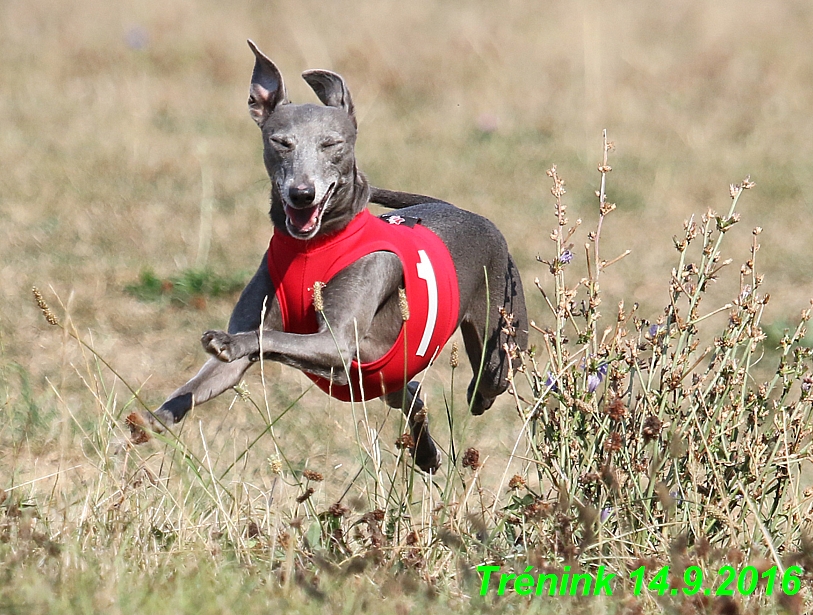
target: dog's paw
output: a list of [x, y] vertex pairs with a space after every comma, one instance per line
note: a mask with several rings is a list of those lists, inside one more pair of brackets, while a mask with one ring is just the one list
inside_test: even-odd
[[202, 335], [201, 342], [204, 350], [224, 362], [230, 362], [238, 358], [234, 346], [234, 338], [230, 334], [223, 331], [217, 331], [211, 330], [206, 332]]
[[474, 394], [474, 399], [472, 399], [472, 394], [474, 387], [474, 382], [472, 382], [467, 393], [467, 399], [471, 408], [471, 414], [477, 416], [481, 415], [492, 406], [496, 398], [494, 397], [486, 398], [482, 393], [478, 392]]
[[442, 461], [442, 457], [429, 433], [428, 426], [428, 416], [423, 408], [415, 414], [412, 427], [412, 436], [414, 440], [414, 445], [409, 448], [415, 463], [424, 473], [436, 473], [440, 466]]
[[432, 451], [422, 451], [413, 453], [413, 457], [416, 465], [425, 473], [435, 474], [440, 467], [442, 462], [442, 455], [437, 450], [433, 442], [431, 445]]
[[132, 445], [139, 445], [149, 441], [152, 433], [162, 433], [167, 430], [165, 429], [174, 422], [171, 416], [166, 416], [159, 409], [155, 413], [144, 411], [136, 411], [131, 413], [126, 417], [125, 422], [130, 431], [129, 443]]
[[153, 422], [149, 413], [137, 412], [132, 412], [126, 417], [125, 422], [130, 432], [130, 443], [133, 445], [139, 445], [148, 442], [151, 438], [150, 434], [153, 430]]

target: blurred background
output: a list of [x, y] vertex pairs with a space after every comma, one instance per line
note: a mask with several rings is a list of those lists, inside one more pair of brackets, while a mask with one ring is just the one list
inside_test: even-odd
[[[152, 270], [159, 286], [189, 270], [207, 268], [216, 276], [245, 279], [256, 269], [272, 231], [267, 218], [269, 184], [262, 164], [259, 132], [245, 109], [253, 58], [244, 40], [251, 37], [283, 71], [292, 102], [317, 101], [299, 74], [310, 67], [341, 72], [352, 90], [359, 120], [358, 159], [374, 185], [433, 195], [489, 217], [502, 229], [523, 273], [531, 317], [543, 326], [549, 317], [533, 284], [535, 276], [548, 285], [547, 268], [535, 260], [552, 256], [553, 200], [545, 170], [555, 163], [566, 182], [569, 218], [582, 218], [585, 232], [577, 235], [571, 284], [585, 274], [582, 244], [598, 217], [597, 199], [603, 128], [615, 144], [607, 192], [618, 208], [604, 224], [601, 250], [608, 261], [628, 248], [633, 252], [602, 275], [606, 317], [611, 321], [617, 299], [640, 304], [641, 315], [655, 320], [666, 301], [670, 273], [678, 258], [671, 241], [690, 215], [729, 208], [728, 185], [750, 175], [757, 187], [743, 196], [741, 223], [731, 231], [729, 288], [737, 287], [739, 264], [747, 259], [752, 227], [763, 226], [758, 264], [772, 298], [765, 317], [776, 330], [794, 321], [813, 295], [810, 210], [813, 181], [813, 4], [805, 0], [674, 0], [670, 2], [421, 1], [365, 0], [194, 1], [3, 0], [0, 5], [0, 355], [4, 375], [0, 409], [23, 406], [41, 414], [41, 436], [25, 445], [33, 456], [43, 452], [65, 412], [56, 409], [55, 390], [78, 412], [92, 412], [73, 367], [87, 358], [56, 329], [47, 327], [31, 299], [30, 286], [39, 285], [48, 300], [152, 405], [194, 374], [205, 358], [197, 339], [204, 329], [225, 327], [236, 293], [202, 293], [156, 300], [124, 290]], [[302, 451], [330, 455], [320, 435], [353, 431], [345, 407], [312, 390], [304, 401], [314, 410], [280, 427], [296, 431]], [[512, 445], [520, 423], [508, 400], [481, 418], [460, 417], [473, 445], [502, 456]], [[308, 385], [297, 371], [269, 366], [274, 397], [282, 408]], [[225, 422], [233, 394], [195, 412], [215, 424]], [[449, 382], [440, 368], [436, 380], [440, 388]], [[462, 401], [464, 377], [455, 393]], [[324, 429], [298, 429], [316, 422]], [[441, 392], [429, 398], [441, 407]]]

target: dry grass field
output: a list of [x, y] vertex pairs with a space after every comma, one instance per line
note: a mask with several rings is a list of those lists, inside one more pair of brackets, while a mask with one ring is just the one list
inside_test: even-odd
[[[726, 234], [721, 260], [734, 260], [709, 287], [700, 311], [706, 315], [742, 293], [740, 272], [758, 228], [760, 288], [759, 322], [746, 335], [760, 344], [745, 359], [747, 387], [774, 375], [785, 329], [794, 330], [813, 296], [813, 231], [808, 221], [813, 201], [813, 4], [803, 0], [676, 0], [670, 3], [597, 2], [337, 0], [135, 1], [65, 0], [59, 3], [2, 0], [0, 8], [0, 570], [0, 611], [12, 613], [257, 613], [270, 611], [403, 613], [414, 607], [466, 612], [633, 612], [663, 609], [679, 612], [772, 612], [776, 601], [664, 603], [651, 597], [583, 600], [481, 597], [471, 567], [486, 561], [521, 562], [520, 541], [498, 553], [470, 545], [504, 528], [507, 479], [516, 474], [551, 490], [552, 479], [529, 460], [526, 406], [507, 395], [481, 418], [466, 415], [467, 365], [453, 376], [447, 350], [425, 380], [435, 433], [449, 459], [434, 483], [412, 473], [393, 444], [402, 427], [380, 402], [352, 409], [323, 395], [295, 370], [269, 364], [248, 378], [241, 392], [225, 394], [187, 417], [177, 438], [121, 452], [123, 418], [142, 401], [153, 409], [206, 359], [197, 339], [204, 329], [224, 328], [237, 293], [204, 285], [248, 280], [269, 241], [268, 190], [259, 136], [245, 105], [253, 58], [244, 40], [254, 40], [282, 69], [292, 101], [316, 101], [299, 74], [307, 68], [327, 68], [343, 74], [353, 93], [359, 119], [358, 158], [373, 185], [433, 195], [491, 218], [504, 233], [522, 272], [531, 317], [543, 331], [555, 322], [535, 280], [554, 298], [556, 284], [547, 264], [564, 249], [548, 237], [557, 224], [548, 171], [554, 164], [565, 182], [568, 225], [581, 218], [567, 284], [589, 276], [583, 247], [598, 221], [602, 128], [612, 141], [606, 200], [617, 205], [602, 227], [601, 254], [606, 261], [632, 251], [601, 274], [601, 331], [615, 325], [619, 300], [649, 324], [664, 316], [685, 220], [730, 208], [729, 186], [749, 176], [755, 184], [736, 205], [741, 221]], [[811, 524], [809, 436], [810, 401], [802, 394], [792, 417], [804, 446], [783, 461], [794, 485], [785, 527]], [[387, 513], [389, 545], [372, 569], [353, 565], [360, 552], [331, 550], [336, 531], [357, 532], [347, 522], [379, 507]], [[762, 558], [810, 547], [797, 535], [764, 541], [756, 520], [774, 515], [757, 504], [736, 518]], [[796, 396], [811, 368], [803, 332], [797, 331], [793, 348], [801, 348], [786, 387]], [[36, 285], [62, 324], [49, 327], [30, 295]], [[530, 375], [515, 387], [523, 401], [544, 397]], [[483, 466], [475, 472], [460, 465], [460, 452], [476, 446]], [[465, 549], [432, 530], [439, 521], [464, 535]], [[651, 548], [669, 558], [668, 522]], [[544, 363], [547, 336], [534, 330], [530, 339]], [[782, 602], [789, 611], [802, 613], [808, 596]], [[703, 321], [725, 330], [730, 309]], [[339, 500], [352, 510], [333, 519], [325, 511]], [[144, 272], [154, 272], [156, 297], [149, 296]], [[325, 478], [312, 484], [301, 477], [306, 467]], [[297, 504], [296, 497], [312, 486], [311, 499]]]

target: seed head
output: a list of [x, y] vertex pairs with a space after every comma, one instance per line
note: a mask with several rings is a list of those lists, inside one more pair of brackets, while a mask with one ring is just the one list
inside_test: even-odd
[[620, 397], [614, 397], [605, 407], [605, 412], [612, 420], [619, 421], [625, 417], [627, 413], [627, 409], [623, 401]]
[[604, 448], [609, 452], [615, 452], [620, 451], [623, 447], [623, 439], [620, 433], [616, 432], [612, 432], [608, 440], [604, 444]]
[[644, 438], [644, 442], [646, 443], [659, 437], [660, 432], [662, 428], [662, 421], [657, 417], [653, 415], [649, 415], [644, 421], [642, 431]]
[[297, 503], [302, 503], [309, 499], [314, 492], [314, 488], [310, 487], [308, 487], [301, 495], [296, 498]]
[[597, 483], [600, 479], [600, 475], [595, 472], [591, 472], [583, 474], [579, 477], [578, 482], [582, 485], [586, 485], [592, 483]]
[[368, 524], [372, 522], [382, 522], [385, 518], [385, 511], [381, 509], [375, 509], [375, 510], [368, 512], [363, 515], [362, 520]]
[[279, 456], [274, 456], [267, 459], [269, 466], [270, 470], [273, 474], [278, 475], [282, 475], [283, 466], [282, 462]]
[[472, 447], [466, 450], [463, 457], [462, 462], [462, 467], [469, 467], [473, 470], [477, 470], [481, 466], [480, 461], [480, 454], [477, 449]]
[[504, 307], [500, 307], [499, 310], [503, 324], [502, 323], [501, 329], [502, 333], [510, 337], [516, 337], [516, 330], [514, 324], [514, 314], [507, 311]]
[[525, 480], [519, 475], [515, 475], [509, 480], [508, 486], [510, 490], [517, 490], [525, 485]]
[[133, 444], [137, 445], [145, 443], [150, 440], [150, 436], [148, 432], [148, 426], [146, 421], [140, 413], [136, 412], [132, 412], [126, 417], [125, 422], [129, 428], [131, 434], [130, 439]]
[[750, 175], [744, 179], [742, 183], [736, 184], [730, 184], [730, 195], [733, 200], [735, 198], [744, 190], [752, 189], [756, 184], [750, 180]]
[[321, 473], [311, 470], [307, 469], [303, 471], [303, 476], [308, 480], [312, 482], [319, 482], [323, 481], [323, 476]]
[[549, 516], [554, 511], [554, 504], [546, 502], [540, 499], [535, 499], [533, 502], [524, 508], [523, 513], [528, 519], [541, 519]]
[[414, 448], [415, 444], [414, 439], [411, 434], [407, 432], [398, 437], [399, 438], [395, 441], [395, 445], [399, 450], [404, 449], [410, 449]]
[[59, 325], [59, 321], [47, 304], [37, 287], [32, 287], [32, 291], [37, 305], [42, 312], [48, 324], [56, 326]]
[[551, 193], [559, 200], [566, 192], [564, 187], [565, 183], [559, 176], [557, 170], [556, 165], [552, 165], [551, 169], [545, 172], [547, 176], [552, 178], [554, 185], [551, 189]]
[[313, 285], [313, 305], [316, 312], [322, 313], [324, 309], [324, 305], [323, 300], [322, 291], [326, 284], [320, 281], [315, 281]]
[[340, 518], [346, 516], [350, 512], [348, 508], [339, 502], [337, 502], [330, 506], [328, 513], [335, 518]]
[[242, 401], [249, 401], [251, 397], [249, 388], [244, 381], [242, 381], [234, 386], [234, 391], [238, 394]]
[[399, 306], [403, 322], [404, 321], [408, 321], [410, 317], [409, 306], [407, 300], [406, 292], [404, 288], [399, 288], [398, 295]]
[[607, 215], [616, 209], [616, 204], [604, 202], [600, 206], [600, 213], [603, 217]]
[[459, 348], [457, 342], [453, 342], [452, 345], [450, 359], [450, 366], [453, 368], [457, 368], [459, 365]]

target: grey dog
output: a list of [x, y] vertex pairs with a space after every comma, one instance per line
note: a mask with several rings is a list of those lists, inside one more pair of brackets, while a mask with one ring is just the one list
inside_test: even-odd
[[[270, 217], [276, 233], [305, 242], [341, 231], [372, 202], [400, 210], [398, 215], [417, 220], [441, 239], [453, 261], [459, 292], [459, 311], [452, 315], [463, 336], [465, 349], [474, 373], [467, 391], [472, 414], [482, 414], [507, 387], [512, 357], [527, 344], [527, 319], [521, 280], [503, 237], [491, 221], [434, 198], [371, 187], [357, 167], [354, 149], [358, 129], [351, 97], [342, 76], [326, 70], [308, 70], [302, 75], [324, 105], [290, 104], [279, 69], [249, 40], [255, 59], [248, 103], [250, 114], [262, 131], [265, 165], [271, 182]], [[318, 330], [305, 334], [286, 332], [266, 253], [259, 268], [242, 293], [231, 315], [227, 331], [208, 331], [202, 335], [202, 346], [212, 356], [191, 380], [172, 393], [158, 409], [130, 422], [134, 437], [145, 425], [157, 432], [181, 420], [188, 411], [238, 384], [246, 370], [262, 355], [341, 386], [348, 383], [347, 365], [355, 359], [362, 363], [374, 361], [394, 346], [404, 323], [398, 290], [404, 286], [403, 262], [393, 252], [375, 251], [342, 268], [324, 288]], [[441, 458], [430, 436], [417, 382], [401, 383], [400, 389], [383, 395], [389, 406], [405, 411], [413, 435], [412, 451], [416, 465], [426, 472], [437, 469]]]

